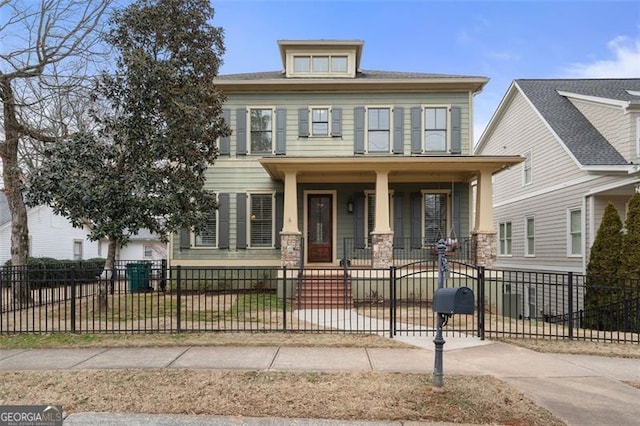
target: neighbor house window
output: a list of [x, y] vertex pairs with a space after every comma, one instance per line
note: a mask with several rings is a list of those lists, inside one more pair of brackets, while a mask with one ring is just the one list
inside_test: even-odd
[[143, 248], [143, 255], [145, 259], [148, 259], [153, 257], [153, 250], [151, 246], [149, 245], [144, 245]]
[[214, 210], [208, 214], [205, 224], [195, 236], [194, 247], [217, 247], [218, 242], [217, 241], [218, 232], [217, 227], [217, 214], [216, 210]]
[[447, 125], [448, 107], [424, 107], [424, 151], [446, 151], [447, 147]]
[[527, 306], [529, 311], [527, 316], [532, 319], [535, 319], [537, 316], [537, 292], [536, 287], [529, 285], [527, 295], [528, 301]]
[[83, 258], [83, 241], [81, 240], [74, 240], [73, 245], [73, 259], [76, 260], [82, 260]]
[[274, 195], [270, 193], [268, 194], [250, 194], [249, 200], [250, 222], [249, 220], [250, 236], [250, 247], [273, 247], [274, 243]]
[[569, 256], [580, 256], [582, 253], [582, 213], [581, 209], [574, 209], [569, 211], [569, 220], [568, 229], [569, 233], [568, 238]]
[[274, 114], [273, 109], [261, 108], [250, 109], [250, 145], [251, 153], [256, 154], [271, 154], [273, 151], [273, 120]]
[[311, 136], [328, 136], [330, 133], [329, 122], [330, 124], [330, 109], [326, 107], [319, 108], [311, 108]]
[[504, 222], [499, 224], [499, 255], [512, 255], [512, 222]]
[[525, 152], [523, 156], [524, 156], [523, 168], [523, 185], [527, 185], [532, 183], [532, 151], [530, 150], [526, 152]]
[[390, 108], [367, 108], [367, 151], [371, 153], [388, 153], [390, 150], [390, 139], [391, 131]]
[[535, 219], [532, 217], [527, 217], [525, 220], [525, 256], [535, 256]]
[[425, 193], [423, 197], [423, 219], [424, 233], [423, 238], [426, 243], [435, 243], [441, 239], [447, 239], [448, 235], [448, 212], [449, 208], [448, 203], [448, 193]]

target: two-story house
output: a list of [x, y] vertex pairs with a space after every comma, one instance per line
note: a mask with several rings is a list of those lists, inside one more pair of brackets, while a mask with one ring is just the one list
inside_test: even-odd
[[[215, 83], [227, 98], [222, 113], [232, 129], [232, 136], [219, 140], [220, 157], [207, 172], [207, 187], [218, 195], [219, 209], [211, 214], [207, 228], [198, 234], [185, 230], [173, 238], [170, 253], [171, 265], [196, 266], [338, 266], [341, 259], [364, 258], [369, 267], [389, 267], [399, 249], [425, 249], [441, 238], [473, 238], [478, 263], [492, 262], [496, 241], [491, 205], [491, 174], [521, 161], [517, 156], [472, 156], [473, 99], [489, 80], [483, 77], [432, 74], [409, 72], [367, 71], [360, 69], [364, 42], [356, 40], [278, 41], [283, 70], [218, 76]], [[470, 181], [478, 180], [477, 208], [471, 207]], [[472, 211], [478, 212], [472, 224]]]
[[479, 155], [517, 154], [525, 158], [523, 164], [494, 176], [494, 209], [495, 225], [498, 231], [498, 248], [497, 267], [514, 269], [585, 272], [589, 252], [608, 202], [613, 202], [624, 221], [627, 208], [626, 204], [635, 191], [640, 190], [640, 79], [574, 79], [570, 80], [514, 80], [479, 141], [476, 151]]

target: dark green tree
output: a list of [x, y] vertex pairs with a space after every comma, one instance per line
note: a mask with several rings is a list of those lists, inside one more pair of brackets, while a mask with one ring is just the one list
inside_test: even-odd
[[622, 239], [623, 256], [620, 263], [620, 268], [619, 272], [621, 276], [637, 279], [640, 279], [640, 193], [635, 193], [629, 201], [627, 217], [625, 223], [626, 232]]
[[[111, 270], [117, 246], [126, 244], [130, 236], [145, 228], [165, 238], [171, 233], [183, 228], [199, 228], [216, 205], [215, 197], [204, 188], [205, 172], [217, 157], [217, 139], [231, 132], [220, 114], [224, 96], [213, 85], [224, 51], [223, 30], [210, 24], [215, 12], [207, 0], [139, 0], [113, 14], [107, 39], [119, 56], [114, 74], [103, 74], [89, 106], [99, 128], [99, 132], [79, 134], [64, 143], [52, 146], [42, 167], [28, 182], [29, 204], [49, 204], [56, 212], [68, 217], [75, 226], [86, 226], [90, 229], [89, 238], [93, 240], [109, 238], [109, 248], [105, 268]], [[106, 305], [106, 283], [101, 301]]]
[[586, 316], [585, 321], [587, 327], [598, 329], [610, 329], [614, 325], [610, 315], [605, 313], [612, 301], [611, 296], [617, 285], [618, 273], [622, 250], [622, 222], [615, 206], [610, 201], [605, 208], [603, 217], [590, 252], [587, 268], [587, 279], [584, 298]]

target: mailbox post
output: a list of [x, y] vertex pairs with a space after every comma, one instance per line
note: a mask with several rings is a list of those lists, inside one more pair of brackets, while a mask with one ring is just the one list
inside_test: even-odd
[[[442, 331], [444, 320], [443, 313], [437, 312], [436, 336], [434, 340], [435, 348], [435, 358], [433, 378], [434, 385], [441, 387], [444, 385], [443, 378], [443, 347], [445, 342], [443, 338]], [[444, 240], [440, 239], [437, 244], [438, 258], [438, 290], [444, 288], [444, 280], [448, 267], [445, 256], [446, 244]]]

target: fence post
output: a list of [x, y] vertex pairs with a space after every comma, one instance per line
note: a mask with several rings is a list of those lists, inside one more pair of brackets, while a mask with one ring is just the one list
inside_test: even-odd
[[568, 303], [569, 307], [568, 312], [568, 324], [569, 340], [573, 340], [574, 332], [573, 309], [573, 273], [568, 271]]
[[181, 292], [182, 294], [181, 287], [181, 267], [179, 264], [176, 268], [177, 277], [176, 282], [177, 287], [176, 290], [176, 299], [177, 297], [176, 306], [176, 323], [177, 333], [181, 333]]
[[396, 266], [391, 266], [390, 269], [390, 323], [390, 338], [393, 338], [396, 333], [396, 304]]
[[478, 336], [481, 340], [485, 340], [485, 266], [477, 266], [478, 288], [478, 292], [477, 307], [478, 315], [477, 319], [478, 323], [477, 325], [478, 329]]
[[282, 296], [283, 304], [283, 312], [282, 310], [283, 318], [283, 332], [286, 333], [287, 329], [287, 269], [286, 265], [283, 265], [283, 292], [282, 290], [283, 298]]
[[71, 269], [71, 311], [70, 315], [71, 327], [71, 332], [74, 333], [76, 332], [76, 283], [75, 274], [76, 270], [75, 267]]

